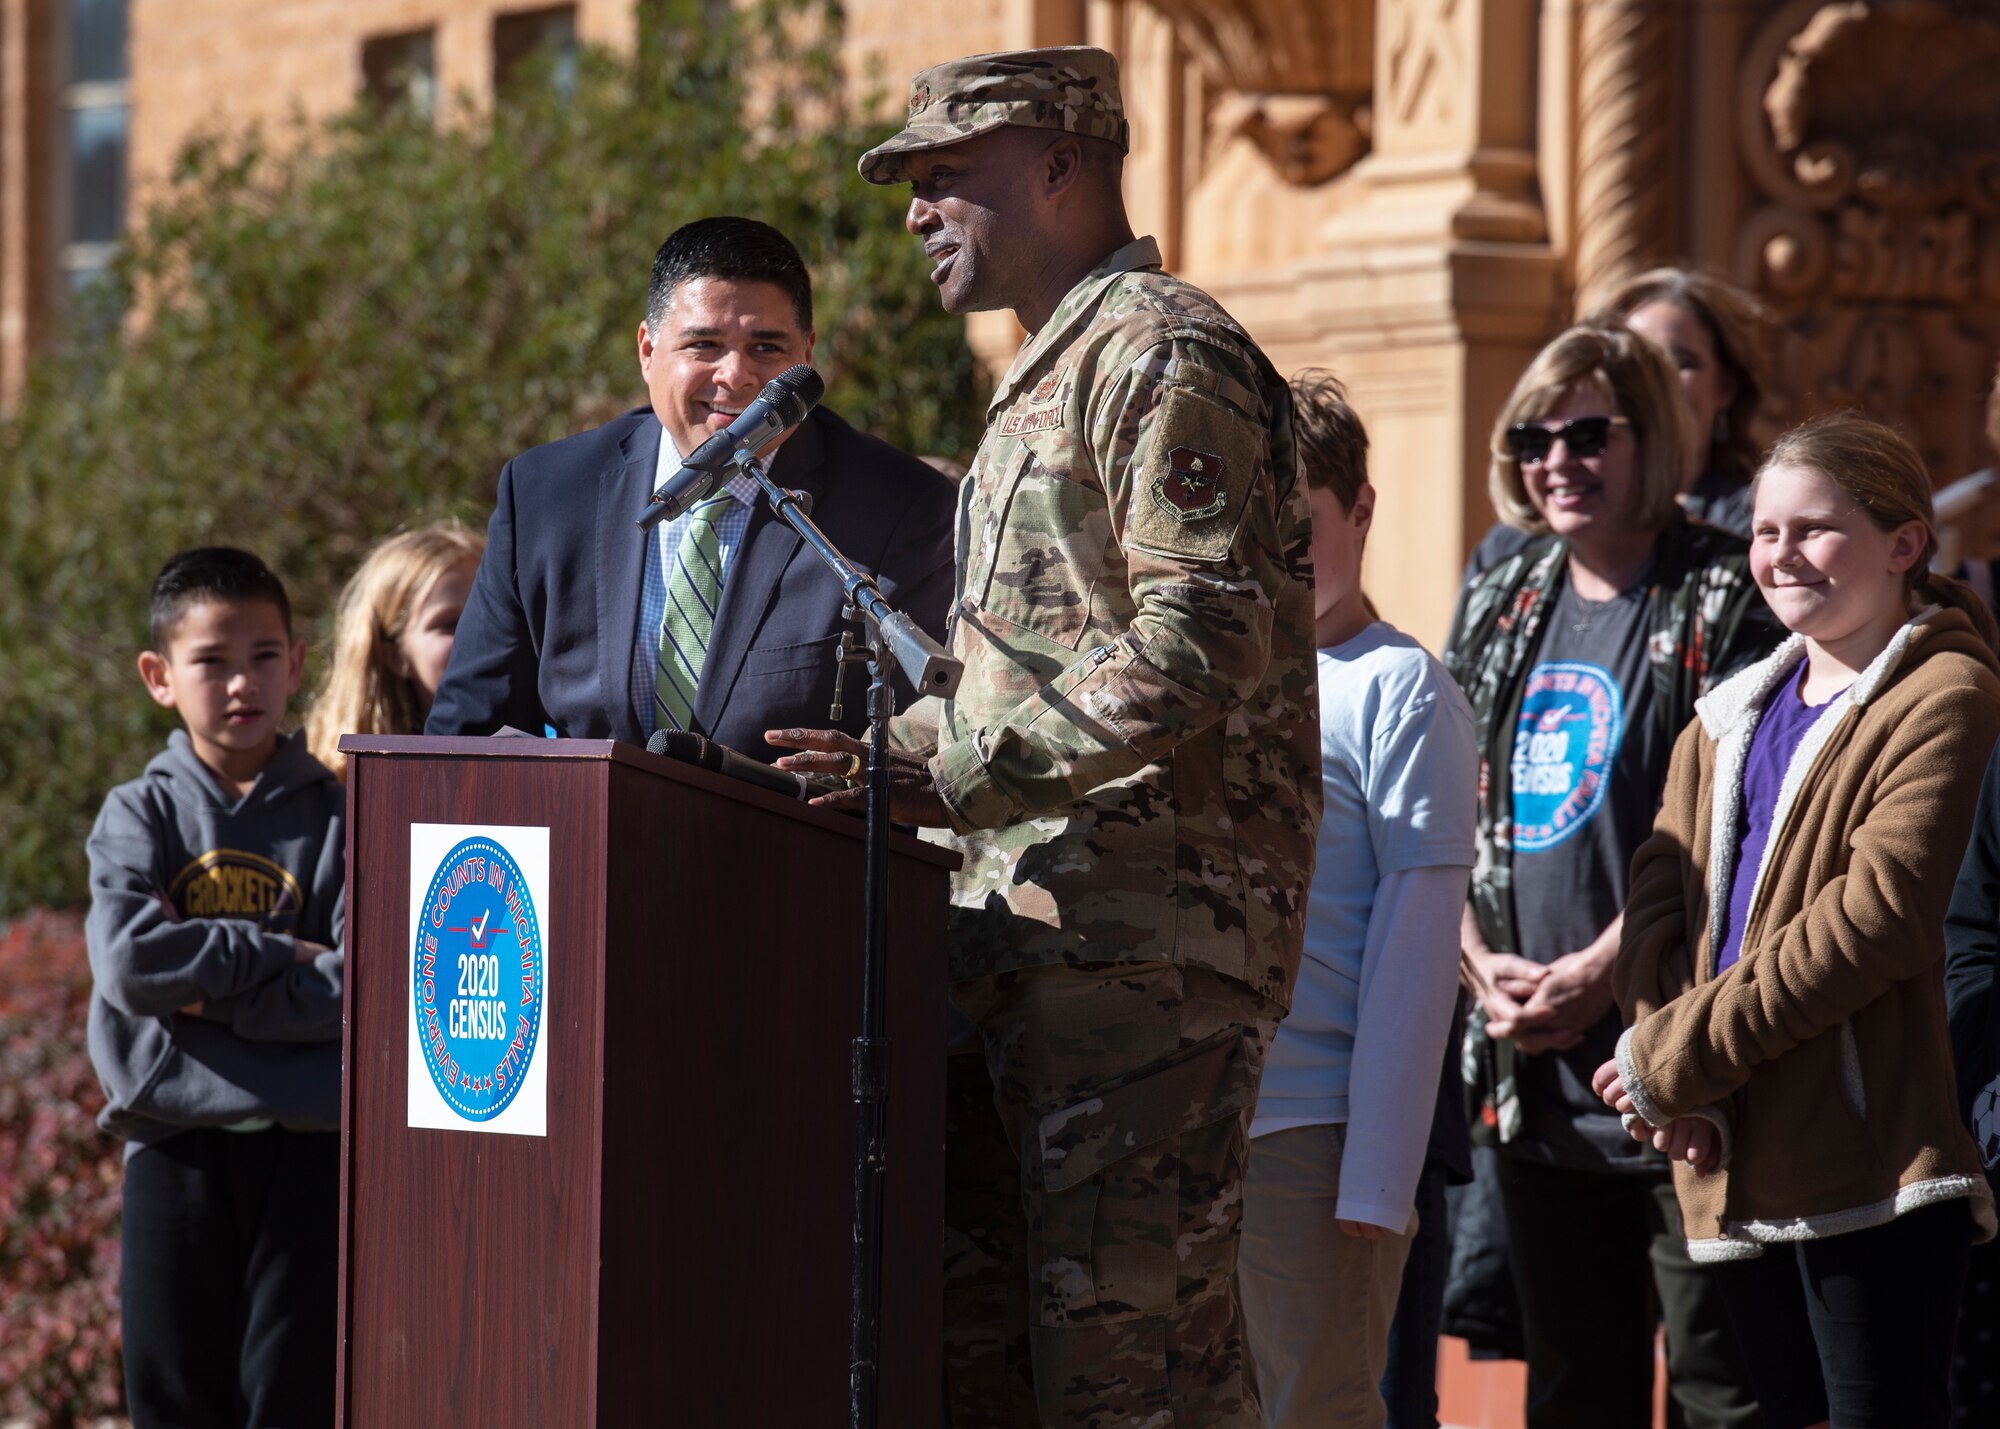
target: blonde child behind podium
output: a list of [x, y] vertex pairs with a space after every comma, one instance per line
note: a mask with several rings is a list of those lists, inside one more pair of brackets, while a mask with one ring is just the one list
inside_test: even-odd
[[336, 616], [333, 652], [326, 681], [306, 719], [305, 730], [311, 752], [344, 781], [346, 761], [337, 746], [341, 734], [420, 734], [449, 660], [456, 627], [484, 549], [484, 537], [453, 519], [386, 538], [372, 550], [342, 592]]

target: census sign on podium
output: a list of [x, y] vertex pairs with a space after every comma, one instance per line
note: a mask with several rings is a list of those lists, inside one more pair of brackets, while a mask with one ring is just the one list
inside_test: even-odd
[[545, 1033], [546, 949], [542, 922], [549, 905], [548, 828], [412, 823], [410, 830], [411, 929], [408, 1126], [546, 1136], [546, 1057], [539, 1054]]

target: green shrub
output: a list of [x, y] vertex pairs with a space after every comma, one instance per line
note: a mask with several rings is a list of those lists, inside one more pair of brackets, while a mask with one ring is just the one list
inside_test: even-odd
[[0, 931], [0, 1419], [22, 1416], [35, 1426], [68, 1426], [123, 1408], [118, 1309], [118, 1226], [122, 1184], [122, 1144], [98, 1131], [94, 1117], [104, 1102], [84, 1045], [90, 978], [80, 916], [34, 913]]
[[[166, 556], [189, 545], [221, 541], [258, 550], [285, 579], [312, 635], [365, 547], [388, 531], [453, 512], [483, 524], [503, 460], [645, 400], [634, 349], [653, 249], [680, 222], [724, 211], [764, 218], [795, 238], [814, 269], [826, 400], [858, 424], [914, 452], [965, 456], [977, 442], [982, 400], [959, 322], [940, 313], [917, 245], [900, 230], [902, 196], [860, 182], [853, 161], [879, 134], [849, 112], [833, 62], [839, 7], [807, 0], [730, 10], [689, 0], [649, 0], [636, 57], [586, 53], [568, 92], [532, 74], [510, 86], [487, 115], [433, 125], [361, 110], [326, 125], [202, 140], [186, 150], [170, 192], [138, 221], [114, 272], [73, 316], [70, 341], [36, 363], [20, 412], [0, 430], [0, 914], [32, 904], [72, 904], [84, 896], [82, 841], [105, 788], [137, 773], [172, 724], [141, 692], [131, 662], [143, 643], [148, 582]], [[746, 50], [775, 84], [746, 95]]]

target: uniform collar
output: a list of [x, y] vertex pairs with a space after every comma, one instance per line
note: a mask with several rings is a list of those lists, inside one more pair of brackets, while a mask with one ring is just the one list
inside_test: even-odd
[[1104, 290], [1125, 273], [1142, 269], [1160, 269], [1163, 260], [1156, 239], [1145, 235], [1111, 252], [1066, 294], [1043, 327], [1024, 344], [989, 402], [988, 420], [1012, 401], [1022, 381], [1040, 369], [1050, 353], [1067, 340], [1074, 329], [1091, 317]]

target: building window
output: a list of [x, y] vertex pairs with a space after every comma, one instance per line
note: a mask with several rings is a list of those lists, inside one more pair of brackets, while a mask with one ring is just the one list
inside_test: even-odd
[[427, 119], [435, 115], [437, 91], [433, 29], [422, 30], [372, 37], [362, 43], [363, 88], [382, 110], [406, 108], [411, 114]]
[[540, 55], [550, 56], [552, 82], [562, 94], [574, 93], [577, 74], [576, 6], [564, 5], [497, 15], [493, 27], [494, 80], [496, 90], [504, 89], [524, 63]]
[[107, 266], [125, 229], [130, 114], [126, 48], [128, 0], [68, 0], [68, 81], [63, 90], [66, 202], [58, 207], [66, 219], [59, 258], [72, 294], [86, 288]]

